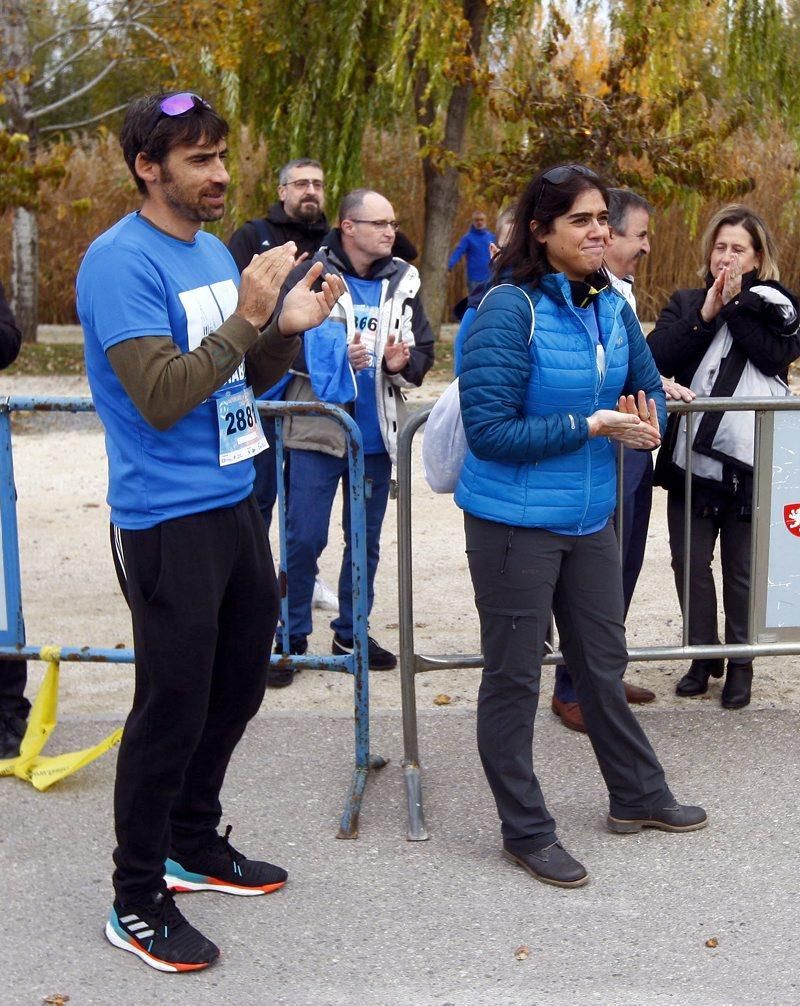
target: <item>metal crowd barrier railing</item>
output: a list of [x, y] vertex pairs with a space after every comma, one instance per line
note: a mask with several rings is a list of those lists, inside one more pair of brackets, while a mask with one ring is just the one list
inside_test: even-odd
[[[416, 652], [414, 638], [412, 530], [412, 448], [414, 436], [427, 420], [430, 408], [413, 414], [400, 433], [398, 440], [398, 518], [399, 655], [404, 745], [403, 767], [407, 802], [407, 840], [423, 841], [429, 838], [424, 816], [416, 702], [416, 675], [428, 671], [447, 669], [481, 669], [484, 663], [480, 654], [425, 655]], [[691, 552], [691, 497], [692, 457], [688, 446], [692, 443], [696, 415], [701, 412], [720, 411], [755, 412], [754, 507], [763, 473], [760, 455], [766, 417], [778, 412], [800, 412], [800, 397], [781, 398], [698, 398], [692, 403], [668, 402], [668, 411], [687, 414], [685, 557]], [[718, 657], [746, 657], [792, 655], [800, 653], [800, 641], [752, 642], [747, 644], [689, 645], [689, 621], [684, 617], [681, 645], [632, 648], [628, 649], [629, 661], [691, 660]], [[750, 639], [754, 636], [754, 582], [757, 542], [754, 526], [751, 548]], [[684, 610], [688, 613], [690, 600], [689, 561], [684, 561]], [[543, 664], [551, 665], [563, 661], [560, 652], [556, 651], [544, 657]], [[617, 511], [617, 534], [622, 537], [622, 508]], [[620, 481], [624, 452], [620, 452]]]
[[[288, 609], [286, 558], [285, 503], [283, 477], [282, 421], [285, 415], [327, 415], [345, 429], [348, 454], [353, 586], [354, 644], [353, 654], [338, 656], [303, 656], [271, 655], [271, 664], [299, 668], [312, 668], [349, 673], [354, 677], [354, 768], [337, 836], [344, 839], [357, 839], [361, 804], [369, 772], [387, 764], [384, 758], [370, 754], [366, 568], [366, 517], [364, 501], [364, 467], [361, 435], [353, 419], [338, 407], [322, 403], [259, 402], [259, 411], [276, 419], [276, 457], [279, 497], [281, 613], [285, 625]], [[4, 592], [5, 620], [0, 622], [0, 656], [20, 659], [51, 660], [56, 652], [60, 661], [133, 663], [136, 658], [132, 649], [111, 649], [88, 645], [26, 645], [21, 596], [18, 534], [10, 416], [12, 412], [92, 412], [95, 408], [90, 398], [0, 397], [0, 525], [3, 564], [0, 585]]]

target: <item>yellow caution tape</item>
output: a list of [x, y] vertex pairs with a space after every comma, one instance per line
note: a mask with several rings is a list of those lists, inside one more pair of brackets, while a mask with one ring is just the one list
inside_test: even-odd
[[37, 790], [43, 791], [91, 762], [119, 743], [122, 735], [122, 728], [117, 729], [95, 746], [78, 751], [55, 756], [42, 756], [41, 753], [56, 726], [57, 716], [60, 661], [61, 652], [58, 647], [48, 646], [40, 650], [40, 658], [48, 662], [47, 670], [30, 712], [26, 732], [21, 743], [19, 756], [11, 759], [0, 759], [0, 776], [14, 776], [30, 782]]

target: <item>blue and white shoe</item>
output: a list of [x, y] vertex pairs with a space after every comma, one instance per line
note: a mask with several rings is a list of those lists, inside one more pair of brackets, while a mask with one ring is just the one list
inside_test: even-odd
[[206, 969], [219, 957], [219, 949], [188, 923], [175, 904], [171, 892], [158, 891], [149, 904], [122, 906], [119, 900], [115, 900], [106, 924], [105, 935], [111, 944], [134, 954], [151, 967], [159, 971], [173, 973]]
[[249, 860], [230, 845], [228, 840], [232, 829], [228, 826], [223, 837], [218, 836], [209, 848], [182, 858], [182, 863], [169, 857], [165, 863], [165, 881], [169, 889], [174, 892], [207, 891], [243, 896], [252, 896], [270, 893], [284, 886], [289, 876], [284, 869], [269, 863]]

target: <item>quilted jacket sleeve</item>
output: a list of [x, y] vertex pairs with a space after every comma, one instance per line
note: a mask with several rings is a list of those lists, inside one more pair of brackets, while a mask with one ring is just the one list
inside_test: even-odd
[[624, 393], [636, 395], [639, 390], [643, 390], [648, 400], [654, 399], [658, 411], [659, 429], [663, 433], [667, 423], [666, 400], [660, 375], [635, 314], [627, 303], [623, 309], [622, 317], [627, 331], [629, 348], [629, 370]]
[[531, 306], [525, 294], [519, 289], [505, 285], [495, 289], [484, 300], [465, 338], [459, 382], [462, 417], [469, 448], [476, 457], [487, 460], [530, 462], [579, 449], [588, 439], [586, 417], [574, 413], [561, 413], [548, 416], [525, 416], [523, 407], [530, 375], [529, 339], [531, 327]]

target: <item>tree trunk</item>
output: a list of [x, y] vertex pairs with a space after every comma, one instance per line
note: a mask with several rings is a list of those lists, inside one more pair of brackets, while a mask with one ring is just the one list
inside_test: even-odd
[[38, 222], [35, 213], [21, 207], [16, 207], [13, 211], [11, 288], [11, 304], [24, 341], [31, 342], [36, 340], [38, 317], [38, 269], [39, 257]]
[[[423, 160], [425, 227], [421, 262], [422, 296], [427, 316], [437, 337], [443, 320], [447, 291], [447, 259], [451, 248], [453, 222], [458, 208], [459, 194], [459, 173], [455, 167], [439, 168], [430, 156]], [[471, 81], [455, 86], [448, 103], [445, 120], [443, 149], [460, 157], [463, 151], [473, 87]], [[464, 0], [463, 12], [471, 30], [467, 51], [475, 61], [479, 59], [488, 6], [486, 0]], [[430, 126], [436, 116], [431, 104], [417, 101], [417, 118], [421, 125]], [[418, 81], [417, 95], [423, 94], [425, 81]]]
[[[5, 64], [11, 72], [3, 82], [4, 110], [10, 130], [29, 136], [28, 155], [30, 165], [35, 161], [37, 145], [37, 125], [31, 114], [31, 101], [28, 73], [32, 60], [23, 0], [0, 0], [0, 15], [4, 28], [0, 41], [0, 65]], [[36, 341], [38, 315], [38, 223], [34, 212], [16, 206], [13, 211], [11, 285], [11, 304], [24, 341]]]

